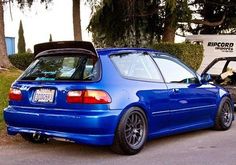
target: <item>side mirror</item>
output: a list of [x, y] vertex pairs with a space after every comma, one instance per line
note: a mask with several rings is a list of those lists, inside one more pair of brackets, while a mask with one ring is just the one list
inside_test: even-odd
[[212, 81], [211, 75], [206, 73], [205, 72], [202, 76], [201, 74], [201, 81], [202, 83], [206, 83]]

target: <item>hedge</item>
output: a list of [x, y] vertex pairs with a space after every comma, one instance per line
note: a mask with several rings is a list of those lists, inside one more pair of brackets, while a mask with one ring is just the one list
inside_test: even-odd
[[[202, 45], [198, 45], [187, 43], [172, 44], [170, 43], [160, 43], [150, 46], [153, 48], [159, 50], [163, 52], [166, 52], [170, 54], [175, 56], [180, 59], [195, 70], [197, 70], [200, 66], [203, 59], [203, 47]], [[21, 70], [25, 70], [33, 60], [34, 59], [34, 55], [30, 53], [25, 53], [21, 54], [17, 54], [9, 56], [9, 58], [12, 64], [17, 68]]]
[[195, 70], [197, 70], [200, 66], [202, 62], [203, 58], [203, 46], [201, 45], [192, 44], [188, 43], [180, 43], [176, 44], [168, 43], [157, 43], [159, 44], [155, 44], [152, 46], [151, 47], [155, 49], [159, 50], [163, 52], [166, 52], [170, 54], [175, 56], [184, 62]]
[[12, 64], [17, 68], [21, 70], [24, 70], [30, 65], [34, 58], [34, 55], [30, 53], [24, 53], [20, 54], [10, 55], [9, 58]]

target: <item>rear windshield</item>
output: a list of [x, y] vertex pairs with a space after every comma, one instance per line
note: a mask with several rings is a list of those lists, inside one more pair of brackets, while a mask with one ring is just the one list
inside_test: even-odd
[[100, 75], [100, 66], [97, 57], [85, 55], [75, 54], [77, 55], [61, 55], [55, 56], [57, 55], [49, 56], [43, 56], [37, 59], [28, 67], [24, 73], [19, 79], [20, 80], [25, 80], [46, 81], [67, 80], [91, 81], [95, 81], [99, 79]]

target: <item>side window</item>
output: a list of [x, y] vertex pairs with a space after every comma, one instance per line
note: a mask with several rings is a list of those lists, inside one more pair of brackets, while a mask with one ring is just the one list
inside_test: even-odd
[[226, 60], [222, 60], [224, 61], [219, 61], [214, 64], [207, 72], [207, 74], [214, 75], [220, 75], [223, 71], [223, 69], [226, 63]]
[[236, 72], [236, 61], [230, 61], [226, 69], [227, 70], [233, 70], [231, 71]]
[[154, 57], [155, 61], [159, 67], [164, 77], [166, 82], [169, 83], [186, 83], [188, 84], [199, 83], [199, 81], [197, 77], [185, 66], [179, 63], [166, 58]]
[[163, 82], [161, 75], [155, 63], [152, 59], [148, 54], [138, 53], [122, 53], [124, 54], [111, 55], [110, 57], [113, 63], [119, 71], [122, 76], [131, 79], [139, 80], [152, 81]]

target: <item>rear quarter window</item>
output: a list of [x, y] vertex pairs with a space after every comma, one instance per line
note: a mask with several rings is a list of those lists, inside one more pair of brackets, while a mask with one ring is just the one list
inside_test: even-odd
[[68, 54], [70, 55], [64, 54], [66, 55], [58, 55], [44, 56], [40, 57], [37, 59], [30, 65], [19, 79], [20, 80], [42, 81], [47, 81], [68, 80], [89, 81], [95, 81], [99, 79], [100, 77], [100, 66], [98, 58], [93, 56], [78, 54]]
[[119, 54], [111, 55], [110, 58], [122, 77], [130, 79], [137, 80], [150, 81], [163, 82], [161, 75], [155, 63], [152, 59], [148, 54], [140, 53], [121, 53], [123, 54]]

